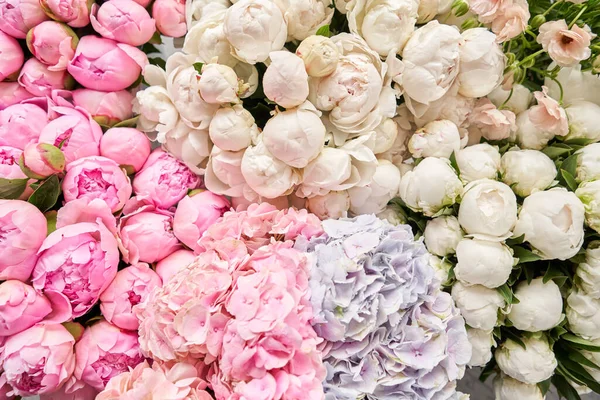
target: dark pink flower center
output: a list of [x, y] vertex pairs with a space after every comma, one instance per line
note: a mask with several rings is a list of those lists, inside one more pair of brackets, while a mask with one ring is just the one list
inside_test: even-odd
[[124, 372], [128, 371], [129, 367], [134, 367], [143, 361], [144, 359], [142, 355], [138, 354], [132, 357], [124, 354], [119, 354], [107, 353], [92, 364], [91, 366], [102, 380], [105, 386], [111, 378]]
[[0, 150], [0, 164], [7, 165], [14, 165], [18, 163], [18, 158], [14, 152], [10, 152], [5, 150]]
[[128, 299], [131, 305], [134, 306], [140, 303], [141, 301], [141, 296], [132, 291], [129, 291], [128, 294]]
[[59, 135], [56, 139], [53, 145], [56, 147], [64, 147], [68, 146], [69, 141], [73, 132], [73, 128], [69, 128]]
[[91, 193], [106, 193], [107, 189], [112, 185], [105, 180], [100, 169], [92, 169], [94, 170], [83, 171], [76, 179], [76, 183], [78, 187], [79, 195], [80, 196]]
[[45, 375], [43, 371], [43, 365], [39, 365], [34, 368], [22, 373], [20, 377], [15, 381], [11, 382], [12, 386], [16, 389], [22, 392], [34, 394], [38, 392], [42, 389], [42, 381]]

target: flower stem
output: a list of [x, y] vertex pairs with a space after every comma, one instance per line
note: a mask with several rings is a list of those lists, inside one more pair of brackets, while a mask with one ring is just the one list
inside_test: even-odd
[[569, 25], [569, 29], [570, 29], [574, 26], [577, 21], [583, 14], [587, 9], [587, 6], [584, 6], [582, 9], [573, 20]]
[[524, 64], [530, 60], [533, 59], [544, 52], [546, 51], [543, 49], [541, 49], [536, 52], [528, 56], [522, 60], [516, 65], [519, 66], [520, 66]]
[[510, 92], [507, 98], [498, 108], [501, 111], [508, 102], [511, 98], [513, 94], [514, 90], [514, 88], [511, 88]]
[[555, 2], [542, 14], [542, 16], [546, 16], [550, 11], [558, 5], [564, 2], [562, 1], [564, 0], [559, 0]]

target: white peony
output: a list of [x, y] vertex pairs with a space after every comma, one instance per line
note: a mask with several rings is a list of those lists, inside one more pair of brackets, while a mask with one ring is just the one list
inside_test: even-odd
[[235, 152], [223, 150], [214, 145], [206, 169], [204, 180], [207, 189], [213, 193], [225, 195], [233, 197], [242, 197], [246, 182], [242, 174], [241, 167], [242, 159], [244, 154], [244, 150]]
[[[600, 77], [590, 71], [582, 72], [579, 64], [575, 66], [567, 68], [561, 68], [556, 78], [562, 84], [563, 98], [563, 104], [568, 105], [574, 102], [582, 100], [591, 102], [600, 105]], [[551, 79], [546, 77], [544, 85], [548, 87], [550, 96], [556, 99], [560, 98], [561, 90], [557, 84]], [[552, 68], [556, 65], [550, 64], [549, 68]]]
[[467, 331], [467, 335], [472, 348], [472, 356], [467, 366], [474, 367], [483, 367], [492, 359], [492, 348], [495, 344], [492, 331], [485, 331], [480, 329], [468, 328]]
[[486, 96], [497, 108], [503, 105], [503, 109], [511, 110], [516, 116], [528, 109], [533, 100], [533, 93], [528, 89], [522, 85], [518, 84], [514, 84], [512, 90], [512, 96], [511, 94], [511, 90], [505, 90], [500, 86], [499, 86]]
[[565, 140], [576, 139], [587, 139], [595, 142], [600, 141], [600, 124], [597, 123], [600, 119], [600, 105], [585, 101], [575, 101], [565, 109], [569, 120], [569, 132], [565, 139]]
[[586, 146], [579, 150], [576, 154], [578, 154], [577, 160], [576, 177], [577, 182], [591, 181], [600, 179], [600, 143], [594, 143]]
[[464, 43], [460, 48], [460, 64], [458, 77], [459, 93], [464, 96], [472, 98], [482, 97], [487, 95], [493, 90], [500, 85], [503, 79], [506, 59], [501, 47], [496, 40], [496, 35], [487, 28], [476, 28], [467, 30], [462, 33]]
[[178, 135], [167, 135], [163, 144], [166, 150], [179, 160], [183, 162], [194, 172], [200, 175], [204, 174], [206, 163], [212, 148], [212, 144], [207, 130], [190, 129], [185, 124], [179, 123]]
[[515, 238], [525, 234], [525, 241], [529, 242], [538, 254], [545, 259], [556, 259], [565, 260], [574, 256], [582, 246], [584, 237], [584, 206], [574, 193], [562, 188], [556, 188], [545, 191], [534, 193], [524, 200], [514, 231]]
[[508, 279], [511, 273], [514, 264], [513, 253], [511, 249], [502, 242], [473, 239], [464, 239], [458, 243], [456, 249], [457, 263], [455, 269], [456, 278], [462, 282], [473, 285], [481, 285], [493, 289], [502, 286]]
[[240, 104], [229, 107], [223, 107], [216, 112], [210, 124], [209, 129], [210, 138], [215, 145], [224, 150], [231, 151], [238, 151], [244, 149], [252, 144], [256, 139], [259, 134], [259, 130], [251, 113]]
[[391, 162], [399, 168], [402, 169], [403, 161], [410, 158], [410, 153], [407, 148], [407, 143], [412, 133], [410, 127], [406, 128], [398, 122], [400, 118], [395, 118], [392, 120], [396, 123], [397, 133], [395, 138], [390, 148], [382, 153], [377, 153], [377, 157], [380, 159], [386, 159]]
[[[376, 214], [378, 218], [386, 221], [393, 225], [397, 225], [406, 224], [406, 220], [403, 215], [399, 212], [398, 207], [393, 205], [388, 205], [384, 210]], [[447, 274], [446, 277], [447, 279]]]
[[453, 2], [448, 0], [420, 0], [419, 3], [418, 14], [418, 18], [417, 22], [420, 24], [423, 24], [431, 20], [439, 14], [443, 14], [448, 12], [451, 8]]
[[276, 51], [269, 54], [271, 62], [266, 71], [263, 78], [263, 88], [265, 96], [270, 100], [285, 108], [297, 107], [306, 101], [309, 93], [308, 76], [302, 59], [293, 53], [286, 51]]
[[231, 6], [231, 2], [228, 0], [192, 0], [186, 2], [186, 22], [188, 31], [197, 24], [207, 20], [213, 15], [227, 10]]
[[385, 153], [393, 147], [397, 137], [399, 133], [399, 128], [397, 124], [394, 120], [390, 118], [386, 118], [373, 132], [374, 140], [374, 145], [372, 149], [374, 154], [378, 154]]
[[179, 114], [175, 106], [171, 100], [167, 91], [163, 86], [150, 86], [144, 90], [136, 92], [136, 97], [133, 102], [133, 111], [140, 116], [137, 123], [137, 128], [144, 132], [156, 132], [160, 136], [165, 137], [167, 133], [174, 129], [179, 120]]
[[269, 0], [240, 0], [227, 10], [224, 22], [224, 32], [233, 49], [235, 56], [251, 65], [267, 60], [270, 52], [280, 50], [284, 47], [287, 37], [287, 25], [280, 9], [275, 3]]
[[588, 226], [596, 232], [600, 232], [600, 180], [582, 183], [575, 192], [575, 193], [583, 204], [585, 209], [585, 219]]
[[454, 204], [461, 195], [463, 188], [462, 183], [451, 166], [449, 160], [444, 158], [429, 157], [424, 159], [411, 171], [406, 172], [402, 177], [400, 185], [400, 197], [408, 207], [417, 212], [421, 212], [427, 216], [432, 216], [445, 207]]
[[384, 210], [389, 201], [397, 196], [401, 179], [400, 172], [397, 167], [387, 160], [378, 160], [377, 168], [372, 178], [371, 182], [364, 186], [356, 186], [348, 189], [350, 200], [350, 210], [354, 215], [371, 214], [376, 214]]
[[520, 148], [526, 149], [541, 150], [546, 147], [548, 143], [555, 135], [551, 132], [545, 132], [534, 125], [530, 118], [530, 111], [529, 109], [517, 115], [516, 122], [517, 130], [513, 137], [509, 138], [512, 142], [516, 142]]
[[499, 308], [505, 307], [505, 302], [502, 296], [497, 290], [478, 285], [469, 286], [457, 281], [452, 288], [452, 297], [455, 302], [466, 322], [470, 327], [487, 331], [492, 330], [496, 325]]
[[502, 157], [500, 171], [503, 182], [510, 186], [517, 195], [521, 197], [527, 197], [533, 192], [545, 190], [554, 182], [557, 172], [555, 164], [548, 156], [541, 152], [536, 150], [516, 150], [507, 151]]
[[482, 143], [466, 147], [455, 154], [457, 165], [460, 171], [460, 178], [466, 183], [481, 179], [496, 179], [497, 177], [501, 161], [501, 157], [497, 146], [493, 146], [486, 143]]
[[290, 166], [297, 168], [303, 168], [320, 154], [324, 143], [326, 130], [320, 118], [320, 113], [310, 102], [306, 101], [299, 107], [290, 109], [276, 114], [266, 122], [263, 132], [263, 141], [266, 148], [273, 156]]
[[503, 183], [488, 179], [483, 179], [471, 182], [465, 187], [458, 215], [458, 219], [461, 225], [467, 234], [481, 236], [485, 238], [499, 238], [500, 240], [509, 237], [517, 219], [517, 204], [516, 197], [510, 187]]
[[579, 264], [575, 272], [576, 280], [577, 284], [591, 297], [596, 299], [600, 299], [600, 241], [591, 241], [588, 246], [585, 253], [585, 261]]
[[423, 234], [425, 244], [430, 253], [443, 257], [456, 252], [456, 248], [458, 244], [463, 238], [463, 233], [457, 218], [453, 216], [439, 216], [428, 221]]
[[436, 120], [427, 124], [422, 128], [416, 131], [410, 139], [408, 145], [409, 150], [414, 158], [431, 157], [439, 157], [450, 158], [451, 154], [459, 151], [461, 142], [460, 135], [457, 127], [453, 122], [446, 120]]
[[537, 384], [527, 384], [500, 373], [494, 380], [494, 387], [496, 400], [545, 400], [541, 390]]
[[188, 54], [196, 55], [199, 61], [205, 63], [210, 63], [216, 56], [218, 63], [233, 67], [240, 61], [232, 56], [232, 48], [225, 35], [224, 28], [224, 24], [226, 9], [221, 11], [211, 14], [191, 27], [185, 37], [183, 48], [184, 52]]
[[284, 18], [287, 24], [288, 41], [299, 40], [303, 40], [309, 36], [315, 34], [319, 28], [330, 23], [334, 13], [333, 0], [272, 0], [276, 3], [283, 13]]
[[595, 340], [600, 339], [600, 300], [592, 297], [583, 291], [573, 290], [567, 299], [566, 314], [570, 329], [574, 333], [588, 340]]
[[234, 70], [230, 66], [219, 64], [212, 64], [205, 64], [202, 69], [202, 73], [198, 84], [202, 98], [209, 103], [222, 105], [228, 103], [235, 103], [239, 102], [239, 85], [238, 78]]
[[379, 1], [365, 0], [350, 0], [347, 6], [347, 15], [350, 32], [363, 37], [370, 47], [377, 52], [380, 56], [385, 57], [392, 52], [399, 53], [413, 33], [417, 19], [419, 6], [419, 0], [383, 0]]
[[334, 42], [328, 37], [318, 35], [312, 35], [303, 40], [298, 47], [295, 54], [303, 60], [306, 71], [310, 77], [324, 77], [334, 72], [336, 68], [340, 57], [340, 53]]
[[519, 303], [513, 304], [508, 317], [516, 328], [523, 331], [533, 332], [550, 330], [559, 324], [563, 318], [562, 312], [563, 308], [562, 296], [559, 288], [553, 280], [543, 283], [543, 278], [538, 278], [532, 280], [529, 284], [525, 281], [519, 283], [515, 289], [514, 293]]
[[350, 198], [347, 191], [332, 191], [324, 195], [312, 197], [306, 200], [306, 206], [310, 212], [314, 214], [322, 220], [329, 219], [345, 218], [350, 207]]
[[555, 356], [545, 337], [541, 333], [530, 337], [521, 337], [522, 340], [526, 347], [525, 349], [511, 339], [506, 340], [495, 352], [495, 357], [498, 365], [503, 373], [526, 384], [536, 384], [545, 380], [552, 376], [557, 365]]

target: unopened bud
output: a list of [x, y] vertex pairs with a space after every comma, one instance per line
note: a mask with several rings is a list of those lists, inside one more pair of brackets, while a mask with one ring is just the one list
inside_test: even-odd
[[51, 175], [62, 172], [65, 167], [65, 159], [64, 155], [60, 149], [50, 144], [44, 143], [32, 143], [26, 146], [20, 159], [19, 164], [23, 172], [29, 177], [33, 179], [44, 179]]
[[469, 4], [464, 0], [455, 0], [452, 5], [452, 8], [453, 12], [456, 17], [460, 17], [466, 14], [469, 10]]
[[464, 21], [461, 26], [461, 30], [465, 31], [466, 30], [475, 28], [479, 26], [480, 24], [478, 20], [476, 18], [472, 17]]
[[597, 55], [592, 63], [592, 67], [593, 73], [598, 74], [600, 74], [600, 55]]
[[533, 29], [537, 29], [543, 24], [546, 22], [546, 19], [544, 15], [540, 14], [539, 14], [535, 16], [530, 20], [530, 24]]

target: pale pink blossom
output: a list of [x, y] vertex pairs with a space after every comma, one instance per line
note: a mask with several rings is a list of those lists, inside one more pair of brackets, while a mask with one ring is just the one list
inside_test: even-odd
[[511, 39], [517, 36], [523, 32], [527, 26], [530, 16], [528, 4], [526, 0], [473, 0], [469, 2], [471, 11], [477, 15], [480, 22], [487, 24], [491, 24], [492, 30], [497, 36], [498, 42], [503, 42]]
[[581, 61], [589, 58], [591, 54], [590, 44], [592, 39], [597, 35], [591, 33], [590, 28], [586, 25], [582, 28], [575, 24], [571, 29], [564, 20], [546, 22], [540, 26], [537, 40], [548, 53], [552, 59], [561, 67], [570, 67], [576, 65]]
[[132, 106], [132, 102], [135, 96], [128, 91], [104, 92], [81, 88], [77, 89], [72, 92], [73, 104], [86, 110], [92, 117], [95, 121], [102, 125], [108, 126], [112, 126], [119, 122], [129, 119], [133, 116]]
[[567, 114], [564, 108], [555, 100], [548, 95], [548, 88], [544, 86], [541, 91], [534, 92], [534, 95], [538, 103], [538, 105], [531, 107], [529, 111], [529, 118], [536, 128], [558, 136], [564, 136], [568, 134], [569, 130]]
[[0, 146], [11, 146], [23, 150], [28, 143], [37, 142], [41, 132], [48, 123], [48, 117], [46, 111], [34, 104], [14, 104], [0, 111]]
[[42, 320], [53, 311], [50, 301], [44, 296], [38, 293], [30, 286], [22, 282], [14, 280], [8, 280], [0, 283], [0, 336], [10, 336], [29, 328]]
[[179, 270], [183, 269], [193, 262], [196, 257], [192, 251], [184, 249], [176, 251], [158, 262], [156, 265], [156, 272], [160, 277], [164, 283], [168, 282]]
[[31, 93], [37, 96], [49, 96], [52, 91], [56, 89], [61, 89], [72, 88], [73, 79], [63, 70], [50, 70], [48, 66], [42, 63], [35, 58], [31, 58], [25, 62], [19, 74], [18, 83]]
[[0, 30], [13, 37], [19, 39], [25, 39], [29, 30], [48, 18], [41, 6], [39, 0], [2, 0], [0, 3]]
[[30, 93], [17, 82], [2, 81], [0, 84], [0, 111], [1, 111], [12, 105], [18, 104], [25, 100], [32, 98], [34, 95]]
[[17, 40], [11, 36], [1, 31], [0, 32], [0, 57], [2, 57], [2, 63], [0, 66], [0, 80], [4, 80], [9, 76], [20, 70], [24, 61], [24, 54]]
[[24, 174], [19, 165], [19, 160], [24, 151], [10, 146], [0, 146], [0, 178], [9, 179], [23, 179], [28, 177]]
[[512, 111], [506, 110], [499, 110], [491, 101], [486, 98], [479, 99], [469, 117], [471, 124], [479, 130], [482, 136], [489, 140], [500, 140], [508, 138], [512, 132], [516, 131], [516, 116]]

